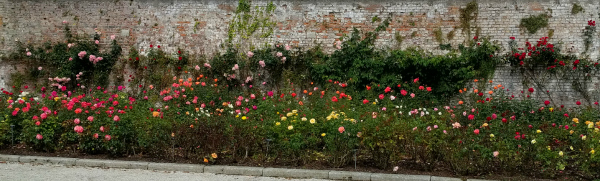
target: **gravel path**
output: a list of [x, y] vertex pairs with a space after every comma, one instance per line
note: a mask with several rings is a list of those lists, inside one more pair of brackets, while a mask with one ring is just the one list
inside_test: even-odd
[[266, 177], [244, 176], [222, 175], [218, 175], [207, 173], [195, 173], [173, 172], [156, 171], [133, 169], [110, 169], [79, 167], [69, 167], [58, 165], [44, 165], [34, 164], [12, 163], [0, 163], [0, 180], [7, 180], [16, 181], [25, 180], [29, 181], [64, 180], [75, 180], [98, 181], [104, 180], [119, 181], [148, 181], [152, 180], [169, 181], [188, 181], [192, 180], [203, 181], [277, 181], [291, 180], [298, 181], [326, 181], [318, 179], [293, 179]]

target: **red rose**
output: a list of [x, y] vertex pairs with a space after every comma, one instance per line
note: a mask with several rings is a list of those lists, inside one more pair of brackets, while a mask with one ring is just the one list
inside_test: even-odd
[[179, 57], [180, 62], [182, 59], [182, 57]]
[[581, 105], [581, 102], [580, 101], [576, 101], [576, 105]]
[[544, 103], [546, 106], [550, 104], [550, 101], [546, 100], [545, 102], [544, 100]]
[[532, 92], [533, 94], [534, 90], [533, 88], [529, 88], [528, 90], [531, 94]]
[[363, 104], [367, 104], [369, 101], [366, 99], [364, 99], [363, 102]]
[[391, 90], [391, 88], [390, 87], [386, 87], [384, 91], [385, 93], [389, 93]]
[[150, 44], [150, 48], [153, 48], [153, 46], [154, 45]]

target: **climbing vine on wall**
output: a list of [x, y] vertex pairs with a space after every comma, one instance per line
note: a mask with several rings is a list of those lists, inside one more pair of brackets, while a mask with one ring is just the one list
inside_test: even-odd
[[471, 1], [473, 2], [468, 3], [466, 7], [459, 10], [460, 12], [460, 20], [461, 24], [462, 32], [467, 34], [467, 37], [470, 37], [471, 33], [471, 21], [475, 22], [477, 18], [478, 14], [478, 3], [475, 1]]
[[583, 37], [584, 39], [584, 44], [585, 50], [584, 48], [584, 53], [587, 53], [590, 47], [593, 43], [593, 39], [596, 32], [596, 22], [592, 20], [590, 20], [589, 19], [588, 24], [585, 28]]
[[521, 19], [520, 26], [521, 28], [525, 28], [529, 34], [535, 34], [539, 29], [547, 27], [550, 16], [546, 14], [539, 14], [537, 15], [529, 16], [529, 17]]
[[273, 13], [276, 8], [274, 4], [271, 2], [265, 7], [257, 7], [253, 11], [249, 0], [239, 0], [238, 6], [235, 12], [234, 18], [232, 20], [229, 25], [227, 44], [233, 44], [238, 45], [249, 40], [253, 38], [266, 38], [270, 37], [273, 33], [273, 29], [276, 24], [271, 18]]

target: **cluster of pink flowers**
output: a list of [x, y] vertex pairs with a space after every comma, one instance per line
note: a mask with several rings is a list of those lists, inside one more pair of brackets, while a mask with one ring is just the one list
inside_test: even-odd
[[83, 59], [83, 57], [88, 53], [86, 51], [82, 51], [78, 53], [78, 57], [81, 59]]
[[97, 57], [94, 55], [90, 55], [89, 57], [89, 61], [93, 63], [93, 64], [97, 64], [96, 63], [103, 60], [103, 57]]

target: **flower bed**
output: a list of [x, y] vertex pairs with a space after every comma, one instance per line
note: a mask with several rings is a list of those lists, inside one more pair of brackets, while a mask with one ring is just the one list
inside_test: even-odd
[[[392, 87], [386, 87], [383, 92], [366, 91], [375, 95], [358, 101], [345, 93], [343, 87], [335, 84], [335, 89], [323, 90], [318, 87], [301, 91], [289, 84], [290, 92], [264, 92], [251, 88], [239, 95], [232, 95], [219, 85], [207, 86], [202, 84], [213, 80], [199, 77], [175, 80], [171, 87], [163, 90], [147, 88], [137, 96], [121, 91], [108, 91], [99, 86], [93, 90], [77, 90], [61, 92], [45, 90], [41, 92], [1, 97], [5, 115], [2, 123], [4, 141], [9, 139], [8, 125], [15, 125], [13, 129], [18, 133], [18, 140], [39, 150], [52, 151], [72, 147], [87, 153], [107, 153], [119, 155], [135, 151], [158, 156], [170, 155], [173, 147], [178, 148], [177, 152], [187, 158], [210, 163], [219, 163], [222, 159], [231, 160], [247, 158], [297, 165], [313, 161], [321, 161], [333, 167], [342, 167], [352, 162], [355, 151], [358, 159], [370, 162], [382, 169], [391, 168], [400, 161], [411, 160], [428, 170], [439, 164], [450, 165], [454, 172], [461, 175], [479, 174], [499, 169], [506, 171], [526, 170], [542, 174], [547, 177], [578, 173], [588, 178], [595, 177], [600, 159], [594, 152], [600, 148], [599, 130], [600, 124], [598, 106], [569, 109], [539, 106], [539, 101], [526, 98], [533, 90], [512, 97], [501, 85], [487, 85], [494, 88], [482, 95], [483, 89], [463, 89], [457, 104], [435, 105], [427, 101], [431, 94], [431, 88], [420, 85], [418, 80]], [[162, 105], [157, 107], [147, 96], [160, 95]]]

